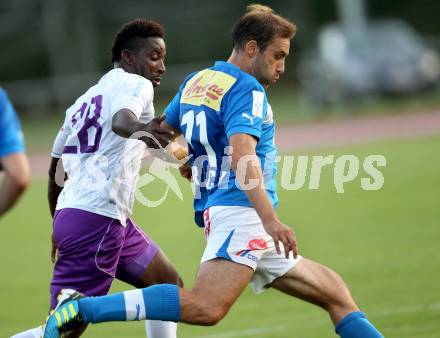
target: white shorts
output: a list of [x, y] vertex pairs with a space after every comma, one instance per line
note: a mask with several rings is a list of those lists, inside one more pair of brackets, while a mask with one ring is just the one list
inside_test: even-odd
[[287, 260], [280, 242], [280, 247], [282, 251], [281, 255], [278, 255], [275, 248], [273, 239], [267, 234], [259, 217], [254, 208], [235, 206], [215, 206], [205, 210], [204, 214], [205, 230], [205, 235], [207, 242], [205, 250], [201, 260], [202, 263], [206, 261], [218, 258], [222, 258], [233, 262], [251, 267], [255, 271], [251, 282], [251, 286], [255, 293], [261, 293], [272, 281], [286, 273], [295, 266], [301, 257], [293, 258], [292, 252]]

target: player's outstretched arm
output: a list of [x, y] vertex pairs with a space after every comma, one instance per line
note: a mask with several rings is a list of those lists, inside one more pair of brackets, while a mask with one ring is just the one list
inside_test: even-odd
[[14, 153], [1, 158], [0, 161], [2, 168], [2, 172], [0, 172], [0, 192], [1, 190], [0, 199], [0, 217], [14, 205], [30, 183], [30, 170], [28, 160], [25, 154], [21, 153]]
[[[292, 229], [280, 222], [272, 205], [267, 196], [260, 163], [255, 151], [257, 142], [253, 136], [241, 133], [232, 135], [229, 139], [229, 143], [233, 150], [232, 154], [231, 163], [232, 168], [236, 174], [236, 178], [256, 210], [260, 218], [267, 233], [273, 238], [277, 252], [280, 254], [279, 240], [281, 241], [285, 250], [286, 258], [288, 258], [289, 252], [292, 251], [296, 259], [298, 252], [296, 238]], [[248, 184], [246, 189], [244, 183], [257, 182], [256, 184]]]
[[[160, 125], [164, 117], [155, 118], [148, 123], [144, 123], [140, 122], [134, 113], [127, 109], [122, 109], [114, 114], [112, 121], [112, 130], [119, 136], [126, 138], [136, 137], [146, 143], [147, 147], [156, 149], [159, 148], [159, 143], [161, 147], [166, 147], [173, 138], [174, 136], [174, 131], [163, 129]], [[143, 131], [145, 135], [141, 135]], [[141, 137], [137, 137], [138, 134]]]

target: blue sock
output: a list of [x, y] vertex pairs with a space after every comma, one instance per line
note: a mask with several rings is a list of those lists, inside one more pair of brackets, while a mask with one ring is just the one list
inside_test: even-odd
[[142, 289], [143, 297], [145, 302], [145, 306], [147, 310], [147, 314], [146, 318], [154, 320], [170, 321], [177, 322], [180, 320], [180, 314], [179, 289], [176, 285], [168, 284], [161, 284]]
[[352, 312], [342, 319], [336, 326], [336, 333], [342, 338], [384, 338], [382, 334], [370, 323], [362, 312]]
[[142, 289], [128, 291], [111, 295], [98, 297], [86, 297], [79, 300], [79, 312], [81, 313], [85, 323], [96, 323], [114, 321], [125, 321], [149, 319], [157, 320], [172, 321], [176, 322], [180, 320], [180, 307], [178, 289], [177, 285], [165, 284], [161, 284]]
[[96, 323], [108, 321], [125, 321], [126, 317], [125, 304], [123, 293], [116, 293], [116, 294], [104, 296], [96, 297], [91, 297], [81, 298], [79, 301], [79, 312], [82, 316], [85, 323]]

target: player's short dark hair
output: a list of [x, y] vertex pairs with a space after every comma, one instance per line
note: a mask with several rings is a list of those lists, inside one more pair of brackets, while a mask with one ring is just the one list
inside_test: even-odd
[[140, 19], [135, 19], [124, 24], [115, 36], [111, 50], [112, 55], [111, 59], [111, 63], [120, 61], [122, 50], [127, 49], [136, 52], [142, 47], [141, 44], [142, 39], [154, 37], [164, 38], [165, 34], [163, 26], [159, 22], [138, 18]]
[[287, 38], [292, 39], [296, 31], [296, 25], [287, 19], [277, 14], [269, 7], [257, 4], [254, 4], [247, 6], [247, 11], [236, 23], [232, 32], [233, 48], [237, 50], [243, 49], [245, 45], [248, 41], [255, 40], [262, 51], [266, 48], [275, 37]]

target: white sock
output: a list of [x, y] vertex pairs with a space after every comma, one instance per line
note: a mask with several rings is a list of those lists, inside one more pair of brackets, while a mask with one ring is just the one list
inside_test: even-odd
[[176, 338], [177, 336], [177, 323], [173, 322], [164, 321], [156, 320], [146, 320], [145, 324], [146, 328], [147, 336], [149, 338]]
[[43, 337], [44, 332], [42, 326], [39, 326], [39, 327], [31, 329], [28, 330], [17, 334], [11, 337], [12, 338], [39, 338]]

